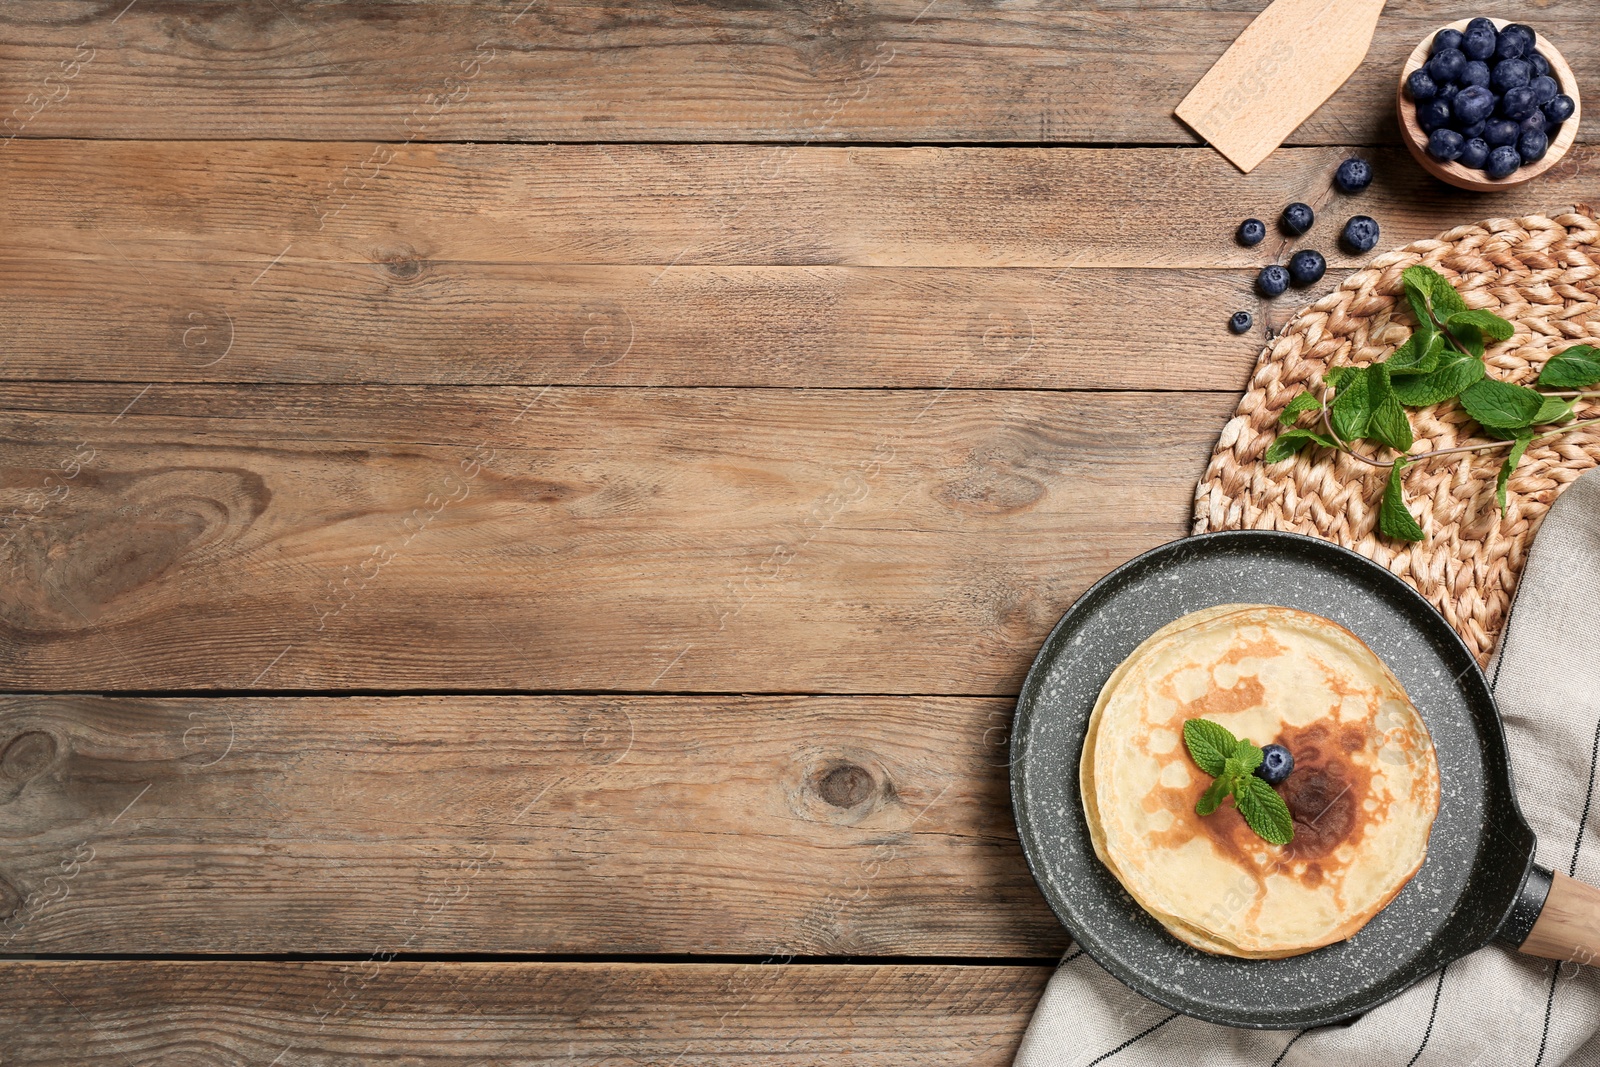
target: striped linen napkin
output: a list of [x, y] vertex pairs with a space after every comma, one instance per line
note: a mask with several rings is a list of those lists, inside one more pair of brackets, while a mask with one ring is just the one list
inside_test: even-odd
[[[1125, 988], [1076, 947], [1064, 957], [1040, 1001], [1015, 1060], [1015, 1067], [1145, 1067], [1202, 1064], [1212, 1067], [1370, 1067], [1499, 1067], [1503, 1065], [1600, 1067], [1600, 982], [1597, 969], [1534, 959], [1497, 943], [1455, 962], [1351, 1023], [1302, 1031], [1238, 1031], [1177, 1014]], [[1559, 498], [1544, 519], [1489, 675], [1507, 733], [1520, 806], [1538, 836], [1538, 863], [1600, 886], [1600, 796], [1596, 795], [1596, 764], [1600, 749], [1600, 648], [1596, 613], [1600, 606], [1600, 469], [1581, 477]]]

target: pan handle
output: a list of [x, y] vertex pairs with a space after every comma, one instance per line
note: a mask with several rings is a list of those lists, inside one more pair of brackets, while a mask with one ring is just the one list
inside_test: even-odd
[[[1586, 966], [1600, 959], [1600, 890], [1559, 873], [1552, 874], [1535, 866], [1527, 882], [1547, 884], [1548, 889], [1525, 937], [1517, 946], [1521, 952], [1538, 957], [1573, 962]], [[1524, 906], [1531, 886], [1526, 886], [1520, 906]]]

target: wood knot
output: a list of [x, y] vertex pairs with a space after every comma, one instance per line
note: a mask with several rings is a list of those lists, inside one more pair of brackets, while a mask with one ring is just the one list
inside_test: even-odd
[[13, 782], [24, 782], [37, 776], [54, 764], [60, 747], [55, 738], [47, 732], [34, 730], [22, 733], [10, 741], [0, 753], [0, 775]]
[[375, 259], [391, 278], [404, 281], [414, 280], [422, 274], [427, 264], [414, 250], [407, 248], [385, 255], [381, 255]]
[[858, 765], [851, 763], [838, 763], [828, 767], [819, 773], [814, 784], [817, 793], [826, 803], [841, 809], [853, 808], [867, 801], [874, 793], [876, 784], [870, 772]]

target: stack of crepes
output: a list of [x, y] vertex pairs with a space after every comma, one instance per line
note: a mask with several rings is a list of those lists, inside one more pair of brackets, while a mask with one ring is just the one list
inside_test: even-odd
[[[1255, 605], [1224, 605], [1181, 617], [1146, 639], [1107, 680], [1090, 719], [1079, 775], [1085, 812], [1096, 853], [1134, 899], [1175, 937], [1205, 952], [1248, 958], [1291, 957], [1350, 937], [1392, 900], [1421, 867], [1439, 801], [1439, 773], [1427, 726], [1394, 675], [1354, 634], [1327, 619], [1295, 609]], [[1212, 779], [1194, 763], [1183, 742], [1183, 723], [1191, 717], [1211, 720], [1257, 745], [1281, 744], [1294, 756], [1295, 769], [1278, 788], [1294, 819], [1294, 838], [1285, 846], [1273, 846], [1252, 831], [1230, 800], [1204, 818], [1194, 808]]]

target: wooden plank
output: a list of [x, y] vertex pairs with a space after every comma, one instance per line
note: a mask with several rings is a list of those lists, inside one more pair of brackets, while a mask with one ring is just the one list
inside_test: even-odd
[[16, 689], [325, 688], [581, 689], [989, 694], [1014, 692], [1039, 642], [1065, 606], [1111, 566], [1187, 531], [1194, 482], [1235, 399], [1229, 394], [475, 388], [34, 384], [0, 388], [0, 501], [12, 595], [0, 602], [0, 686]]
[[417, 1067], [547, 1063], [758, 1064], [813, 1062], [899, 1067], [949, 1063], [972, 1067], [1008, 1065], [1051, 969], [1031, 966], [960, 967], [915, 965], [685, 964], [410, 963], [375, 961], [343, 964], [287, 962], [16, 962], [0, 964], [0, 1035], [4, 1035], [7, 1067], [128, 1067], [129, 1063], [234, 1063], [306, 1067], [325, 1064], [396, 1062]]
[[1578, 148], [1539, 181], [1491, 196], [1448, 189], [1430, 178], [1400, 149], [1372, 151], [1377, 180], [1359, 197], [1335, 196], [1329, 182], [1349, 148], [1284, 149], [1245, 177], [1213, 151], [1192, 149], [862, 148], [723, 146], [410, 145], [166, 142], [18, 142], [0, 153], [0, 229], [8, 253], [27, 259], [91, 258], [120, 263], [137, 273], [146, 260], [227, 264], [242, 289], [274, 284], [283, 264], [326, 262], [361, 264], [424, 278], [434, 262], [642, 265], [669, 274], [688, 265], [835, 265], [925, 267], [1150, 267], [1255, 268], [1284, 254], [1281, 239], [1254, 249], [1238, 248], [1231, 234], [1245, 216], [1274, 220], [1284, 204], [1301, 199], [1324, 211], [1306, 245], [1321, 248], [1336, 267], [1353, 264], [1336, 246], [1337, 228], [1348, 214], [1366, 213], [1380, 221], [1385, 246], [1397, 246], [1479, 218], [1555, 211], [1594, 193], [1585, 168], [1600, 157], [1600, 148]]
[[[208, 264], [74, 260], [0, 260], [0, 375], [8, 379], [529, 384], [672, 386], [1238, 389], [1253, 368], [1266, 328], [1287, 318], [1291, 308], [1270, 309], [1252, 293], [1253, 271], [806, 267], [562, 267], [438, 262], [408, 266], [282, 263], [258, 286], [249, 286], [261, 265]], [[1257, 312], [1259, 329], [1237, 337], [1223, 327], [1229, 313], [1241, 307]]]
[[79, 696], [0, 698], [0, 799], [10, 842], [0, 865], [0, 938], [7, 953], [628, 953], [1054, 957], [1068, 938], [1037, 892], [1018, 847], [1009, 810], [1007, 741], [1013, 702], [999, 698], [610, 696], [110, 699]]
[[[1151, 8], [1118, 2], [996, 6], [975, 0], [880, 0], [854, 5], [729, 6], [708, 1], [632, 4], [624, 15], [567, 0], [433, 3], [283, 0], [257, 8], [212, 1], [100, 6], [88, 0], [25, 0], [6, 6], [0, 60], [8, 71], [3, 134], [25, 137], [582, 141], [776, 141], [1193, 143], [1171, 111], [1260, 10], [1260, 2], [1173, 0]], [[1418, 40], [1460, 12], [1439, 2], [1395, 3], [1381, 20], [1369, 58], [1351, 81], [1294, 134], [1299, 144], [1394, 142], [1392, 89], [1403, 61]], [[1534, 21], [1579, 68], [1593, 68], [1599, 47], [1584, 0], [1551, 0]]]

